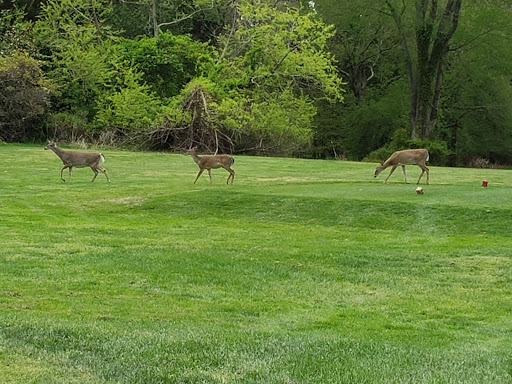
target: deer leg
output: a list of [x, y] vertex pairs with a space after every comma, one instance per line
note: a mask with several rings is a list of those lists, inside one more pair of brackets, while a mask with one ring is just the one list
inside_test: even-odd
[[211, 169], [208, 169], [209, 178], [210, 182], [210, 184], [212, 184], [211, 171]]
[[422, 170], [422, 173], [421, 173], [417, 183], [418, 185], [420, 182], [421, 178], [426, 171], [427, 175], [427, 183], [425, 184], [429, 184], [429, 169], [424, 165], [419, 165]]
[[199, 173], [197, 175], [196, 180], [195, 178], [194, 184], [195, 184], [200, 176], [204, 170], [205, 169], [200, 169]]
[[235, 173], [231, 168], [225, 167], [223, 168], [225, 169], [231, 174], [229, 175], [228, 176], [226, 184], [229, 184], [230, 177], [231, 179], [231, 185], [233, 182]]
[[94, 181], [96, 178], [98, 174], [98, 170], [94, 168], [91, 167], [92, 171], [93, 169], [94, 175], [91, 181], [91, 182], [95, 182]]
[[102, 167], [99, 167], [99, 170], [104, 173], [107, 179], [108, 183], [110, 183], [110, 180], [108, 175], [107, 170]]
[[68, 182], [71, 183], [72, 170], [72, 166], [67, 167], [69, 168], [69, 178]]
[[402, 165], [402, 169], [404, 174], [405, 180], [406, 185], [408, 183], [406, 171], [405, 165]]
[[384, 183], [387, 183], [388, 180], [393, 173], [397, 167], [397, 165], [396, 165], [394, 166], [393, 166], [389, 174]]
[[419, 184], [421, 179], [421, 178], [425, 172], [426, 171], [422, 169], [422, 171], [419, 177], [417, 184]]
[[64, 165], [61, 169], [61, 180], [65, 182], [65, 179], [63, 177], [63, 171], [67, 168], [69, 167], [65, 165], [65, 167]]

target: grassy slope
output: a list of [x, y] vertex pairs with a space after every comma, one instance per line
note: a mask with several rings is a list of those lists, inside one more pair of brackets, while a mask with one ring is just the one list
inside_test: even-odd
[[[180, 155], [104, 151], [112, 184], [108, 185], [102, 174], [91, 184], [92, 171], [77, 168], [70, 185], [59, 180], [60, 161], [53, 153], [34, 146], [0, 145], [1, 174], [0, 197], [2, 244], [0, 256], [0, 382], [5, 383], [507, 383], [511, 382], [512, 281], [510, 224], [512, 216], [512, 170], [479, 170], [431, 167], [431, 184], [422, 196], [414, 194], [415, 184], [405, 185], [398, 170], [386, 185], [382, 183], [388, 170], [375, 182], [372, 164], [237, 156], [235, 185], [225, 186], [226, 171], [214, 169], [212, 186], [205, 175], [193, 186], [197, 168], [190, 158]], [[418, 167], [407, 167], [411, 181], [419, 176]], [[483, 178], [489, 179], [489, 189], [480, 187]]]

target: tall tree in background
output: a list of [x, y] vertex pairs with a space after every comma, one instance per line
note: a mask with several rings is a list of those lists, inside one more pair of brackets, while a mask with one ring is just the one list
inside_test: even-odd
[[172, 134], [191, 128], [186, 138], [175, 137], [173, 147], [180, 141], [188, 146], [195, 145], [212, 150], [219, 148], [219, 136], [232, 147], [235, 142], [237, 150], [254, 153], [270, 153], [291, 154], [307, 150], [313, 134], [313, 119], [316, 113], [314, 99], [342, 100], [342, 84], [333, 65], [332, 56], [326, 50], [327, 41], [333, 34], [333, 28], [324, 24], [316, 14], [298, 4], [295, 8], [291, 2], [278, 4], [268, 0], [237, 0], [231, 14], [231, 23], [220, 37], [214, 68], [200, 78], [194, 79], [181, 95], [173, 100], [167, 120]]
[[439, 0], [415, 0], [415, 15], [414, 19], [415, 37], [415, 51], [411, 47], [411, 42], [406, 38], [409, 34], [404, 18], [406, 6], [403, 0], [399, 6], [390, 0], [385, 0], [386, 8], [384, 12], [390, 15], [396, 24], [405, 61], [410, 95], [410, 105], [409, 116], [411, 127], [411, 139], [420, 138], [425, 139], [429, 137], [433, 131], [436, 124], [447, 55], [450, 49], [450, 41], [458, 26], [462, 0], [447, 0], [443, 9]]

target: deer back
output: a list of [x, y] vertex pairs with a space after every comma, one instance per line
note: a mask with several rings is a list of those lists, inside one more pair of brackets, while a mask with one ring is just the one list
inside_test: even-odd
[[102, 161], [103, 157], [101, 153], [91, 153], [85, 152], [67, 151], [61, 150], [60, 154], [56, 152], [59, 156], [64, 164], [69, 166], [80, 167], [94, 167], [98, 165]]
[[225, 167], [229, 168], [234, 162], [234, 160], [232, 156], [228, 155], [216, 155], [214, 156], [205, 156], [200, 158], [199, 163], [198, 163], [201, 168], [216, 168]]

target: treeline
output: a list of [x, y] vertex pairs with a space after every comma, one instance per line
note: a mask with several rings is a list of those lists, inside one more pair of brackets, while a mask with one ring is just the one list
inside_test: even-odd
[[202, 151], [379, 160], [398, 148], [427, 146], [434, 164], [485, 166], [512, 163], [512, 95], [511, 50], [512, 8], [500, 0], [482, 2], [467, 0], [423, 1], [357, 1], [179, 0], [104, 1], [100, 0], [0, 0], [0, 138], [4, 141], [41, 141], [48, 138], [62, 141], [148, 149], [181, 151], [197, 145]]

